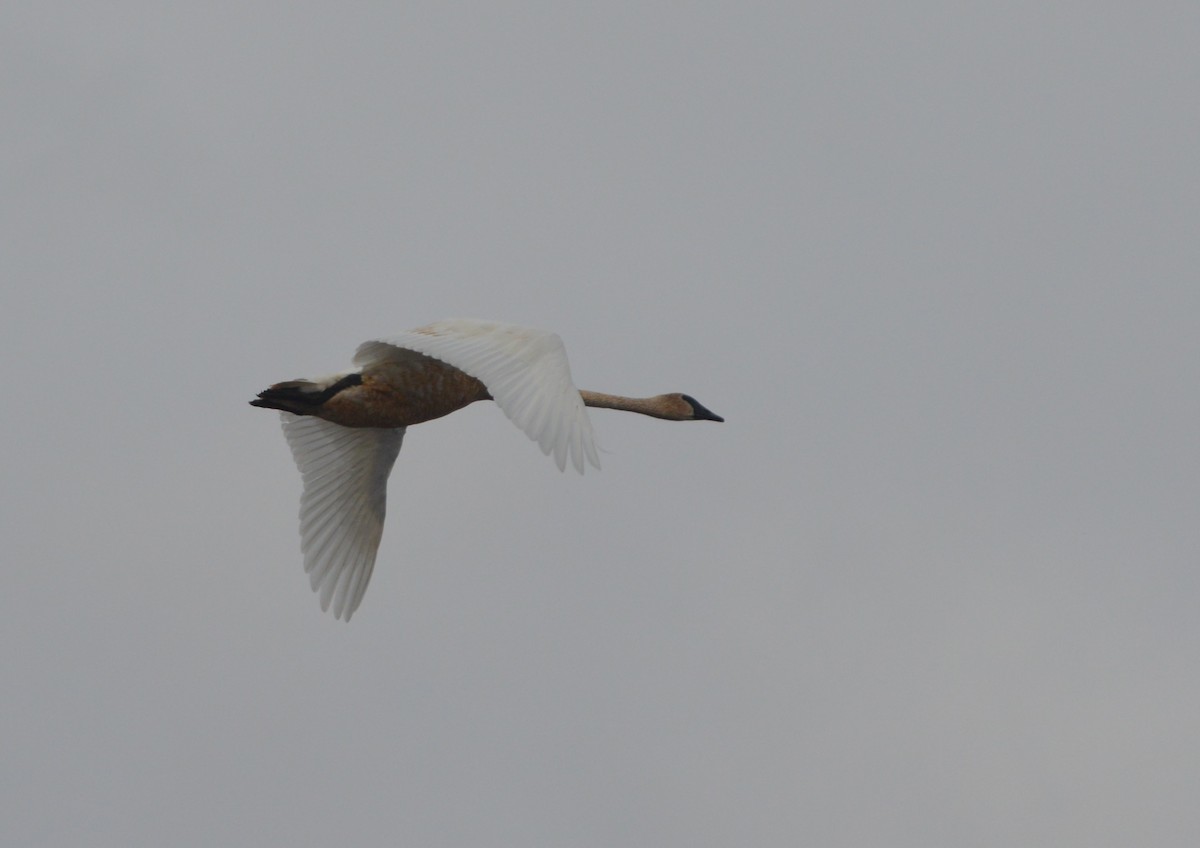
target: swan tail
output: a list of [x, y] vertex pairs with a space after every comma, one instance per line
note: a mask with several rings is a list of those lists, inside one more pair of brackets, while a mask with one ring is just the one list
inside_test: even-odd
[[338, 378], [332, 382], [317, 382], [306, 380], [293, 380], [274, 384], [258, 394], [256, 399], [249, 402], [251, 406], [288, 412], [298, 415], [312, 415], [329, 400], [343, 390], [362, 383], [361, 375], [356, 372]]

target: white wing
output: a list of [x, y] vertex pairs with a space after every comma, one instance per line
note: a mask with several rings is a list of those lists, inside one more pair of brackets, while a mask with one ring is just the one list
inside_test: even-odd
[[565, 349], [557, 334], [505, 324], [471, 319], [456, 319], [439, 322], [386, 339], [367, 342], [359, 346], [353, 362], [364, 367], [396, 355], [396, 348], [416, 351], [452, 365], [482, 382], [505, 415], [541, 447], [544, 453], [553, 455], [561, 471], [569, 456], [575, 468], [583, 474], [585, 458], [596, 468], [600, 467], [592, 427], [580, 395], [572, 381]]
[[332, 599], [335, 616], [348, 621], [360, 603], [372, 573], [384, 523], [387, 479], [400, 449], [404, 429], [348, 428], [309, 416], [296, 416], [286, 412], [281, 413], [284, 433], [303, 478], [300, 525], [305, 568], [314, 591], [319, 591], [322, 610], [328, 610]]

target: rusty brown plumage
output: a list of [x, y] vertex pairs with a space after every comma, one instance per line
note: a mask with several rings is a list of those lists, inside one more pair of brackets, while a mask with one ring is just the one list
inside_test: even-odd
[[275, 384], [261, 393], [252, 405], [318, 418], [350, 428], [392, 428], [405, 427], [445, 416], [476, 401], [492, 399], [486, 387], [478, 380], [451, 365], [415, 352], [404, 351], [402, 356], [372, 364], [361, 371], [322, 382], [295, 380]]
[[447, 364], [425, 356], [414, 355], [398, 362], [389, 361], [370, 366], [363, 371], [361, 385], [344, 390], [327, 401], [315, 414], [324, 419], [348, 427], [376, 427], [389, 428], [409, 426], [445, 416], [476, 401], [490, 399], [490, 395], [480, 381]]

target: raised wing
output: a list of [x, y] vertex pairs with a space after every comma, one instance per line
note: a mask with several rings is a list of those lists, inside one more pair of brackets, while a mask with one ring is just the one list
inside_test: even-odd
[[400, 449], [405, 429], [348, 428], [309, 416], [297, 416], [283, 411], [281, 417], [285, 436], [304, 480], [299, 522], [305, 566], [314, 591], [319, 591], [322, 610], [327, 610], [332, 602], [335, 616], [348, 621], [359, 605], [370, 579], [382, 533], [385, 514], [387, 479]]
[[507, 324], [471, 319], [455, 319], [438, 322], [388, 338], [364, 343], [357, 349], [354, 364], [367, 367], [397, 354], [396, 348], [415, 351], [448, 363], [482, 382], [505, 415], [540, 446], [545, 455], [553, 454], [560, 471], [564, 469], [568, 456], [579, 473], [584, 473], [585, 459], [598, 469], [600, 465], [592, 428], [578, 389], [573, 384], [564, 345], [556, 334]]

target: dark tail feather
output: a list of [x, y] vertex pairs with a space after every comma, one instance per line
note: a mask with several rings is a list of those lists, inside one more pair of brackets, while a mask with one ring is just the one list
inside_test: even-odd
[[259, 393], [256, 400], [249, 401], [252, 406], [289, 412], [299, 415], [311, 415], [332, 397], [347, 388], [361, 384], [361, 374], [353, 373], [324, 388], [318, 384], [303, 380], [288, 381], [276, 384]]

